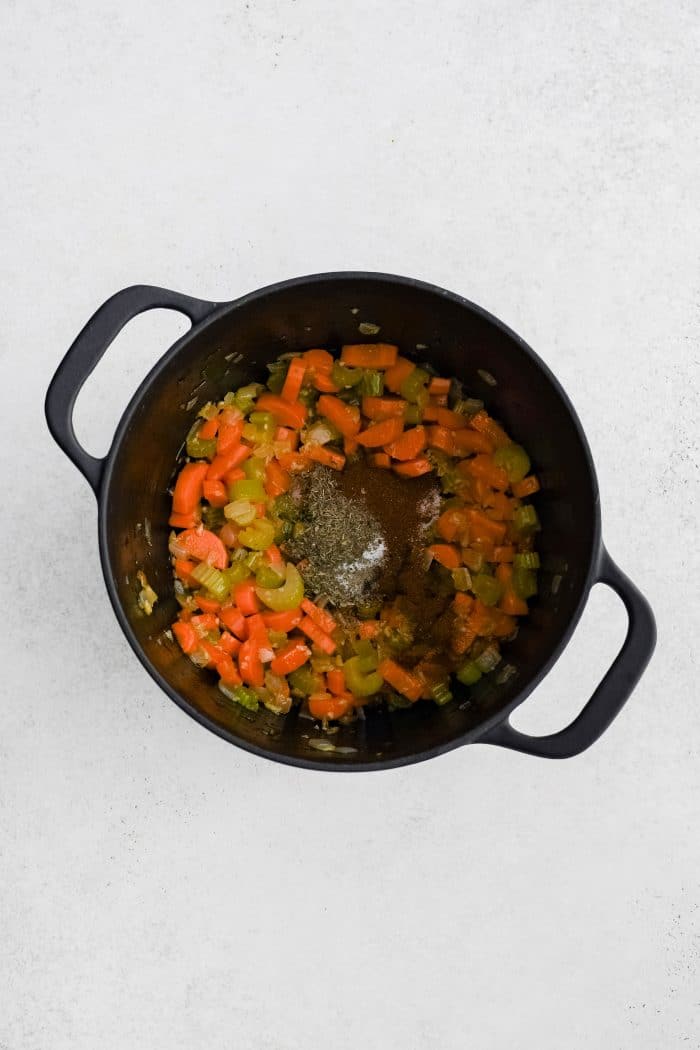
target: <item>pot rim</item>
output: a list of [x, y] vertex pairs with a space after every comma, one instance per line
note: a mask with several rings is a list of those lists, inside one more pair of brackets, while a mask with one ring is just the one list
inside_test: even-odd
[[[436, 285], [415, 278], [374, 271], [331, 271], [300, 276], [273, 283], [245, 294], [233, 300], [217, 304], [203, 320], [195, 324], [168, 348], [148, 372], [133, 394], [120, 419], [106, 457], [97, 497], [99, 554], [107, 591], [117, 619], [134, 653], [152, 678], [177, 706], [200, 724], [226, 741], [254, 755], [295, 767], [332, 772], [366, 772], [392, 769], [428, 760], [470, 743], [477, 743], [521, 705], [549, 672], [566, 647], [581, 616], [596, 578], [602, 552], [600, 503], [598, 481], [589, 445], [580, 420], [568, 396], [552, 370], [516, 332], [490, 312], [467, 298]], [[190, 340], [229, 313], [252, 302], [289, 289], [324, 282], [353, 280], [395, 285], [430, 293], [466, 308], [498, 329], [518, 346], [544, 374], [568, 411], [583, 450], [591, 481], [593, 498], [593, 533], [590, 558], [579, 599], [558, 643], [537, 673], [526, 682], [508, 705], [471, 729], [434, 747], [413, 754], [365, 762], [333, 762], [278, 753], [243, 739], [205, 715], [173, 688], [146, 656], [124, 612], [110, 565], [108, 549], [108, 522], [105, 510], [105, 495], [111, 484], [115, 461], [124, 436], [146, 392], [164, 368]]]

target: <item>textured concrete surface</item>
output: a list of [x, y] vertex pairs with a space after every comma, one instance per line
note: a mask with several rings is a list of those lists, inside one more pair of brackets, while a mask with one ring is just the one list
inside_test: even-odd
[[[699, 5], [694, 3], [418, 2], [328, 4], [320, 0], [91, 4], [6, 1], [2, 6], [2, 383], [5, 601], [0, 759], [0, 1046], [5, 1050], [136, 1050], [352, 1048], [606, 1050], [700, 1046], [700, 710], [698, 706], [698, 347]], [[498, 313], [529, 340], [559, 375], [581, 414], [599, 468], [606, 543], [655, 604], [661, 636], [656, 658], [625, 711], [595, 748], [575, 761], [552, 764], [488, 748], [474, 748], [404, 771], [368, 776], [310, 774], [255, 760], [200, 729], [159, 692], [131, 655], [109, 608], [98, 569], [93, 496], [44, 429], [42, 402], [49, 376], [85, 318], [115, 289], [141, 280], [220, 300], [295, 273], [355, 267], [410, 273], [460, 291]], [[600, 588], [564, 658], [515, 721], [535, 733], [559, 727], [578, 710], [614, 654], [625, 627], [621, 605]], [[100, 454], [136, 381], [185, 326], [177, 317], [156, 314], [137, 319], [114, 346], [77, 405], [76, 425], [88, 448]]]

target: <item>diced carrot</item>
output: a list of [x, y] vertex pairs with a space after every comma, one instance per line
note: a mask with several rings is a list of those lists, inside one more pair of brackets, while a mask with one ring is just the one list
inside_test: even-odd
[[462, 618], [458, 618], [455, 623], [450, 643], [450, 647], [456, 656], [463, 656], [469, 649], [477, 638], [477, 632], [470, 626], [468, 621]]
[[197, 563], [181, 558], [177, 558], [174, 562], [174, 568], [176, 576], [181, 580], [189, 585], [197, 585], [197, 581], [192, 578], [191, 573]]
[[243, 425], [243, 418], [238, 418], [229, 423], [222, 424], [219, 430], [219, 435], [217, 441], [217, 456], [224, 456], [239, 445], [242, 433]]
[[305, 616], [299, 625], [300, 629], [320, 648], [329, 654], [333, 653], [336, 648], [336, 644], [333, 639], [314, 622], [309, 616]]
[[402, 433], [403, 429], [403, 423], [402, 419], [392, 418], [377, 423], [371, 424], [368, 428], [357, 435], [357, 439], [360, 444], [367, 448], [377, 448], [388, 444], [398, 439]]
[[428, 393], [432, 396], [449, 394], [451, 384], [451, 380], [449, 378], [433, 377], [430, 382], [428, 388]]
[[241, 642], [234, 635], [224, 630], [221, 635], [219, 641], [220, 648], [229, 655], [234, 655], [240, 650]]
[[344, 452], [347, 457], [353, 455], [357, 450], [359, 446], [356, 438], [350, 438], [346, 437], [343, 442]]
[[[495, 540], [479, 533], [479, 527], [477, 526], [470, 529], [473, 534], [470, 540], [471, 547], [476, 552], [481, 554], [484, 561], [494, 561]], [[469, 566], [465, 560], [468, 568]]]
[[279, 572], [280, 575], [284, 576], [286, 565], [285, 561], [280, 550], [276, 545], [271, 544], [264, 553], [265, 560], [272, 568]]
[[377, 670], [381, 676], [401, 694], [414, 702], [419, 699], [423, 688], [423, 683], [419, 676], [410, 672], [391, 659], [385, 659], [379, 663]]
[[510, 498], [503, 491], [496, 491], [488, 495], [485, 500], [488, 515], [495, 520], [502, 521], [508, 521], [512, 519], [517, 505], [517, 501]]
[[454, 597], [452, 604], [457, 615], [466, 615], [471, 609], [474, 600], [472, 596], [462, 592], [457, 592]]
[[512, 488], [513, 494], [517, 497], [522, 499], [534, 494], [540, 489], [540, 484], [538, 478], [534, 475], [530, 475], [519, 482], [513, 483]]
[[311, 466], [312, 461], [306, 451], [293, 451], [278, 454], [276, 458], [281, 467], [292, 474], [303, 472]]
[[207, 612], [202, 612], [191, 617], [190, 623], [196, 628], [199, 635], [201, 636], [210, 631], [218, 630], [218, 620], [215, 614]]
[[349, 366], [373, 369], [388, 369], [396, 364], [398, 352], [398, 347], [390, 344], [378, 343], [374, 344], [349, 344], [342, 347], [341, 356], [342, 363]]
[[504, 594], [499, 604], [500, 610], [510, 616], [520, 616], [527, 615], [529, 609], [526, 601], [518, 597], [513, 590], [508, 589]]
[[426, 432], [424, 427], [419, 425], [408, 429], [396, 440], [386, 446], [386, 452], [394, 459], [401, 461], [406, 461], [414, 459], [419, 456], [426, 446]]
[[333, 364], [333, 357], [327, 350], [320, 348], [313, 348], [304, 352], [302, 356], [307, 368], [316, 372], [327, 373], [331, 371]]
[[413, 362], [399, 356], [392, 367], [387, 370], [384, 377], [385, 385], [392, 393], [399, 393], [403, 381], [412, 373], [416, 366]]
[[288, 402], [292, 403], [297, 402], [303, 381], [306, 369], [306, 362], [301, 358], [296, 357], [290, 361], [285, 379], [280, 395], [282, 399]]
[[515, 553], [515, 547], [510, 545], [497, 546], [494, 547], [494, 560], [499, 563], [509, 563], [513, 561]]
[[244, 471], [240, 467], [236, 467], [226, 472], [223, 479], [226, 485], [230, 486], [237, 481], [245, 479], [246, 476]]
[[344, 437], [352, 437], [358, 434], [360, 427], [360, 410], [355, 406], [348, 405], [339, 398], [324, 394], [318, 398], [317, 407], [318, 413], [330, 421]]
[[311, 650], [304, 642], [298, 641], [293, 641], [278, 651], [272, 661], [270, 667], [274, 674], [283, 675], [287, 675], [305, 664], [311, 658]]
[[230, 654], [224, 654], [214, 661], [215, 668], [221, 680], [225, 685], [232, 686], [241, 685], [242, 679]]
[[337, 626], [335, 619], [326, 610], [321, 608], [316, 605], [309, 599], [304, 599], [301, 604], [301, 609], [325, 632], [329, 634], [333, 632]]
[[184, 464], [179, 474], [174, 488], [172, 505], [174, 513], [181, 514], [192, 513], [202, 498], [203, 483], [209, 468], [208, 463], [196, 462]]
[[267, 495], [273, 498], [282, 494], [288, 490], [291, 484], [291, 478], [288, 472], [282, 468], [278, 462], [273, 459], [268, 462], [266, 469], [266, 475], [265, 488]]
[[358, 634], [361, 639], [372, 639], [378, 635], [380, 628], [379, 622], [376, 620], [368, 620], [366, 621], [361, 621], [358, 626]]
[[443, 407], [439, 407], [437, 413], [437, 424], [451, 430], [458, 430], [464, 428], [464, 416]]
[[452, 431], [452, 439], [454, 448], [457, 454], [464, 455], [471, 453], [493, 453], [494, 446], [485, 434], [464, 427]]
[[241, 646], [238, 655], [238, 663], [241, 676], [244, 682], [249, 685], [255, 687], [262, 687], [264, 683], [264, 667], [255, 644], [251, 640], [246, 640]]
[[327, 672], [327, 681], [330, 692], [335, 695], [340, 695], [346, 692], [346, 687], [344, 671], [340, 668], [334, 668]]
[[[256, 613], [247, 617], [248, 634], [248, 638], [255, 646], [261, 655], [263, 662], [272, 659], [273, 651], [269, 639], [267, 627], [260, 613]], [[269, 656], [262, 655], [265, 652], [269, 653]]]
[[310, 697], [308, 702], [309, 710], [313, 717], [321, 720], [336, 719], [340, 718], [348, 712], [352, 706], [353, 701], [345, 697], [331, 696], [329, 694]]
[[369, 455], [369, 462], [375, 467], [383, 469], [387, 469], [391, 467], [391, 458], [386, 452], [380, 452]]
[[426, 549], [438, 563], [449, 569], [453, 569], [458, 568], [461, 564], [461, 559], [458, 551], [455, 547], [448, 544], [433, 544]]
[[423, 422], [437, 422], [438, 414], [440, 407], [435, 400], [430, 400], [427, 405], [423, 409], [422, 414]]
[[325, 393], [337, 393], [340, 389], [333, 381], [330, 375], [322, 372], [317, 372], [313, 378], [313, 385], [318, 392]]
[[220, 609], [220, 603], [214, 599], [202, 594], [197, 594], [196, 599], [198, 607], [204, 612], [212, 613], [216, 614]]
[[293, 403], [287, 402], [280, 396], [265, 392], [258, 398], [256, 406], [258, 411], [266, 411], [272, 413], [281, 425], [297, 429], [303, 426], [307, 417], [307, 407], [301, 402], [297, 401]]
[[255, 590], [255, 585], [251, 580], [246, 580], [234, 586], [234, 597], [236, 606], [245, 617], [259, 612], [260, 608], [259, 602]]
[[244, 444], [238, 444], [222, 455], [217, 454], [209, 466], [206, 477], [211, 480], [219, 480], [235, 468], [239, 468], [244, 461], [252, 454], [252, 449], [248, 446]]
[[459, 538], [463, 538], [467, 527], [468, 520], [465, 508], [456, 507], [445, 510], [438, 519], [436, 525], [436, 529], [440, 537], [450, 543], [455, 541]]
[[303, 450], [309, 458], [313, 461], [336, 470], [341, 471], [345, 464], [346, 460], [344, 455], [326, 446], [311, 443], [303, 446]]
[[214, 507], [223, 507], [229, 502], [227, 489], [224, 483], [219, 480], [213, 480], [205, 479], [203, 486], [203, 494], [205, 499]]
[[291, 450], [295, 450], [298, 447], [299, 435], [298, 431], [287, 427], [278, 427], [275, 434], [274, 440], [277, 442], [288, 442]]
[[265, 611], [261, 614], [267, 627], [271, 630], [287, 633], [300, 624], [303, 617], [302, 611], [298, 608], [281, 612]]
[[428, 459], [420, 457], [409, 461], [397, 463], [393, 465], [393, 471], [402, 477], [413, 478], [423, 475], [429, 472], [433, 469], [432, 465]]
[[246, 619], [241, 611], [233, 605], [229, 605], [221, 608], [219, 615], [219, 619], [229, 631], [239, 639], [243, 640], [247, 638], [248, 630]]
[[448, 394], [439, 394], [432, 397], [432, 401], [438, 409], [442, 409], [447, 407], [448, 403]]
[[481, 478], [494, 488], [503, 491], [508, 487], [509, 483], [508, 475], [504, 469], [496, 464], [491, 456], [483, 454], [479, 454], [465, 462], [466, 469], [472, 476]]
[[403, 418], [408, 403], [404, 400], [400, 398], [380, 397], [366, 396], [362, 398], [361, 404], [362, 414], [373, 421], [379, 421], [391, 418]]
[[467, 420], [468, 426], [486, 435], [495, 447], [502, 447], [512, 443], [510, 438], [504, 430], [490, 417], [486, 411], [482, 409]]
[[230, 548], [238, 548], [241, 546], [239, 538], [239, 528], [232, 522], [227, 522], [219, 531], [219, 537], [225, 545]]
[[437, 425], [427, 427], [426, 430], [428, 446], [442, 451], [449, 455], [453, 455], [455, 450], [454, 447], [453, 432], [442, 426]]
[[200, 522], [199, 512], [192, 511], [186, 514], [180, 514], [172, 513], [167, 522], [174, 528], [182, 528], [184, 529], [196, 527]]
[[215, 437], [219, 428], [219, 420], [218, 416], [214, 416], [213, 418], [204, 420], [197, 432], [197, 437], [207, 440]]
[[199, 561], [205, 561], [219, 569], [226, 568], [228, 561], [227, 551], [219, 537], [211, 531], [201, 528], [185, 530], [177, 536], [177, 545], [186, 555]]
[[194, 628], [191, 624], [180, 621], [176, 621], [172, 626], [172, 631], [183, 652], [187, 654], [192, 653], [198, 646], [199, 642], [199, 638]]
[[506, 526], [502, 523], [493, 521], [480, 511], [474, 508], [469, 508], [467, 512], [470, 528], [470, 534], [472, 537], [472, 542], [478, 538], [483, 538], [496, 543], [501, 543], [506, 533]]
[[512, 578], [513, 568], [511, 564], [503, 562], [498, 564], [495, 571], [495, 576], [497, 580], [507, 588], [510, 584]]

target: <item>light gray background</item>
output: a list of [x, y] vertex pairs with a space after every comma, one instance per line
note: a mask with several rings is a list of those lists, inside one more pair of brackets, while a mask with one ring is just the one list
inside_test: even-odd
[[[699, 4], [685, 2], [335, 3], [319, 0], [116, 3], [5, 1], [2, 5], [2, 442], [4, 591], [0, 825], [0, 1046], [5, 1050], [190, 1050], [194, 1047], [282, 1050], [301, 1048], [619, 1050], [700, 1046], [698, 594], [699, 72]], [[342, 268], [380, 269], [423, 277], [473, 298], [514, 326], [557, 372], [580, 412], [598, 466], [608, 548], [651, 598], [661, 637], [655, 660], [621, 717], [590, 753], [556, 764], [479, 746], [401, 771], [363, 776], [309, 773], [264, 762], [231, 747], [188, 720], [145, 676], [118, 629], [99, 577], [93, 495], [45, 430], [41, 404], [50, 375], [83, 322], [110, 293], [132, 282], [153, 282], [217, 300], [296, 274]], [[626, 622], [619, 601], [599, 587], [566, 654], [515, 722], [539, 733], [561, 727], [580, 708], [619, 646]], [[186, 326], [176, 315], [156, 314], [136, 319], [110, 352], [78, 402], [77, 429], [92, 452], [104, 453], [121, 410], [146, 369]]]

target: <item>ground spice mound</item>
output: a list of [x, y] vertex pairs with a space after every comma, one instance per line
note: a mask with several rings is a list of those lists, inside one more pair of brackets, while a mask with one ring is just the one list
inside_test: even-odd
[[338, 608], [357, 606], [379, 598], [390, 597], [397, 592], [399, 578], [409, 567], [417, 585], [424, 572], [419, 562], [423, 536], [440, 503], [435, 480], [430, 476], [405, 481], [389, 472], [370, 468], [361, 460], [349, 460], [342, 473], [318, 466], [300, 479], [298, 496], [302, 509], [301, 531], [284, 547], [289, 556], [298, 562], [307, 590], [318, 596], [324, 595]]

